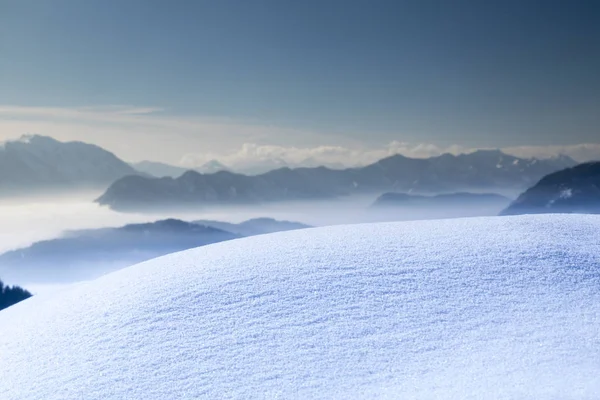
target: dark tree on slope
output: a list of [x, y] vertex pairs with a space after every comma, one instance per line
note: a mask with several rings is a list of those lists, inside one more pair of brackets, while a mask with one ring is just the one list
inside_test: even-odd
[[0, 279], [0, 310], [1, 310], [15, 304], [32, 296], [30, 292], [17, 286], [12, 286], [5, 285]]

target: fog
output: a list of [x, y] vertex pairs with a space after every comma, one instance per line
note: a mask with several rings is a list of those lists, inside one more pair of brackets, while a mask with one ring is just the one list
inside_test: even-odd
[[107, 227], [148, 220], [142, 215], [116, 213], [106, 208], [97, 205], [92, 201], [101, 193], [85, 191], [59, 195], [4, 199], [0, 200], [0, 218], [2, 222], [0, 226], [0, 253], [13, 249], [29, 245], [37, 241], [56, 237], [66, 230]]
[[101, 193], [95, 192], [78, 192], [60, 196], [27, 198], [0, 200], [0, 252], [29, 245], [37, 241], [57, 237], [64, 231], [71, 230], [121, 226], [130, 223], [154, 221], [167, 218], [176, 218], [189, 221], [199, 219], [208, 219], [238, 223], [248, 219], [260, 217], [270, 217], [275, 219], [296, 221], [315, 226], [370, 222], [495, 215], [502, 209], [484, 205], [477, 207], [446, 207], [442, 209], [427, 207], [397, 207], [393, 209], [378, 210], [370, 208], [376, 196], [358, 196], [326, 201], [276, 203], [246, 206], [207, 207], [194, 211], [182, 211], [178, 212], [166, 211], [149, 214], [137, 213], [120, 213], [98, 205], [92, 201]]
[[367, 221], [355, 213], [362, 208], [366, 208], [373, 199], [360, 198], [337, 201], [306, 203], [285, 203], [265, 205], [249, 206], [209, 207], [193, 212], [178, 212], [166, 211], [149, 214], [116, 212], [92, 202], [101, 194], [98, 192], [75, 192], [67, 195], [4, 199], [0, 201], [0, 253], [32, 244], [37, 241], [54, 238], [69, 230], [88, 229], [120, 226], [131, 223], [146, 222], [169, 218], [175, 218], [189, 221], [197, 219], [211, 219], [229, 222], [238, 222], [257, 217], [271, 217], [277, 219], [295, 220], [312, 225], [324, 225]]
[[[501, 211], [501, 207], [486, 205], [452, 206], [444, 207], [404, 206], [381, 208], [371, 207], [377, 195], [364, 195], [324, 201], [272, 203], [259, 205], [239, 206], [205, 207], [192, 212], [161, 212], [149, 214], [116, 212], [92, 202], [101, 194], [98, 192], [86, 191], [59, 195], [18, 198], [0, 200], [0, 253], [29, 246], [38, 241], [52, 239], [59, 237], [68, 231], [122, 226], [130, 223], [151, 222], [163, 219], [174, 218], [189, 221], [202, 219], [238, 223], [253, 218], [268, 217], [280, 220], [295, 221], [314, 226], [390, 221], [497, 215]], [[49, 292], [65, 285], [40, 282], [38, 278], [6, 283], [22, 285], [34, 293]]]

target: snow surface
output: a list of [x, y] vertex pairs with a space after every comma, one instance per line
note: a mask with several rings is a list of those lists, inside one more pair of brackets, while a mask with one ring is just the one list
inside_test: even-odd
[[560, 193], [559, 197], [562, 199], [566, 199], [571, 198], [573, 194], [573, 190], [570, 188], [566, 188], [568, 189], [563, 189]]
[[537, 215], [340, 226], [266, 235], [216, 244], [156, 259], [76, 286], [60, 294], [37, 296], [0, 312], [0, 398], [4, 399], [117, 399], [268, 398], [295, 399], [318, 398], [471, 399], [600, 399], [600, 215]]

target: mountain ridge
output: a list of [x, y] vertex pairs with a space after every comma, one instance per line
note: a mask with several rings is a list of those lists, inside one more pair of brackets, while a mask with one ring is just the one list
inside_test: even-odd
[[0, 146], [0, 186], [4, 194], [11, 193], [26, 193], [47, 190], [62, 190], [71, 188], [88, 187], [104, 188], [116, 180], [125, 176], [139, 174], [136, 170], [110, 152], [98, 146], [78, 141], [62, 142], [47, 136], [37, 135], [24, 135], [20, 139], [5, 141]]
[[165, 177], [170, 177], [175, 178], [180, 176], [189, 170], [195, 171], [201, 173], [214, 173], [220, 171], [231, 171], [228, 167], [216, 160], [209, 161], [199, 167], [189, 168], [181, 167], [165, 163], [145, 160], [140, 162], [130, 163], [130, 165], [136, 170], [158, 178]]
[[326, 199], [358, 193], [370, 193], [396, 191], [431, 193], [490, 190], [496, 188], [522, 190], [548, 173], [577, 164], [569, 157], [558, 157], [551, 159], [523, 159], [505, 154], [500, 151], [480, 150], [472, 153], [459, 155], [446, 154], [426, 159], [410, 158], [399, 154], [388, 157], [366, 166], [338, 170], [325, 167], [307, 168], [280, 168], [260, 175], [252, 176], [223, 171], [212, 174], [203, 174], [189, 170], [177, 178], [154, 178], [125, 177], [116, 181], [96, 201], [100, 204], [121, 211], [149, 210], [155, 208], [190, 208], [213, 204], [248, 204], [277, 201]]
[[544, 213], [600, 213], [600, 161], [583, 163], [573, 167], [561, 170], [545, 176], [537, 183], [524, 192], [500, 214], [503, 215], [510, 215]]

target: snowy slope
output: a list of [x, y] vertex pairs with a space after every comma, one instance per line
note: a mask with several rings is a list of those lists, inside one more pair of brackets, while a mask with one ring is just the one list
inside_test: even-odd
[[0, 391], [2, 399], [80, 399], [305, 398], [484, 399], [598, 399], [600, 392], [600, 215], [538, 215], [342, 226], [302, 230], [230, 241], [167, 256], [116, 272], [52, 297], [37, 296], [0, 312]]

